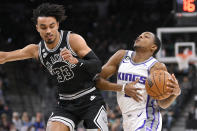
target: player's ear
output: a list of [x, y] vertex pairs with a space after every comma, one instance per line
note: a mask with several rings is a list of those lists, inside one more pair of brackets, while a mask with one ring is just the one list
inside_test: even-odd
[[59, 30], [59, 22], [57, 22], [57, 26]]
[[153, 45], [151, 48], [151, 50], [153, 53], [156, 49], [157, 50], [158, 47], [154, 44]]

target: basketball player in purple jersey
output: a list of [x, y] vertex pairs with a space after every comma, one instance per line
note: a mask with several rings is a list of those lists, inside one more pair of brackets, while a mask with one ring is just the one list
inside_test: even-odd
[[33, 19], [35, 23], [37, 31], [38, 31], [42, 39], [39, 44], [32, 44], [28, 45], [22, 49], [17, 50], [9, 52], [0, 52], [0, 64], [8, 62], [27, 59], [32, 58], [39, 60], [44, 67], [49, 71], [51, 77], [56, 80], [58, 95], [58, 102], [55, 109], [54, 108], [48, 122], [46, 131], [74, 131], [77, 124], [82, 120], [84, 121], [84, 127], [89, 131], [108, 131], [106, 110], [105, 109], [105, 104], [98, 89], [95, 88], [95, 83], [93, 79], [96, 74], [100, 72], [101, 68], [101, 63], [97, 56], [94, 53], [88, 46], [85, 41], [80, 35], [67, 31], [59, 30], [59, 26], [60, 22], [64, 20], [65, 16], [64, 15], [65, 11], [62, 5], [50, 4], [46, 3], [41, 5], [34, 10], [33, 15]]
[[[123, 120], [123, 125], [124, 131], [161, 131], [162, 125], [162, 120], [160, 112], [158, 107], [165, 108], [169, 107], [176, 98], [180, 94], [181, 90], [180, 90], [178, 82], [173, 73], [172, 76], [173, 79], [169, 79], [167, 86], [170, 95], [167, 99], [161, 100], [155, 100], [148, 95], [145, 89], [145, 83], [146, 79], [150, 74], [156, 70], [162, 70], [167, 71], [166, 66], [156, 60], [153, 56], [159, 51], [161, 44], [160, 40], [151, 32], [144, 32], [137, 38], [134, 44], [135, 51], [125, 50], [120, 50], [115, 53], [103, 67], [101, 72], [97, 78], [97, 87], [103, 90], [116, 91], [117, 93], [117, 100], [119, 105], [122, 112]], [[117, 84], [110, 82], [106, 80], [114, 74], [117, 74]]]

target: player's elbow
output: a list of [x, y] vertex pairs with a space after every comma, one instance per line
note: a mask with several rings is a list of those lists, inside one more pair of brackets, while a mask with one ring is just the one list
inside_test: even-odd
[[167, 109], [168, 107], [169, 106], [163, 105], [158, 105], [163, 109]]
[[170, 105], [165, 102], [161, 100], [162, 101], [158, 101], [159, 108], [160, 107], [163, 109], [167, 109]]
[[103, 86], [102, 85], [102, 79], [99, 75], [99, 77], [97, 77], [95, 81], [96, 81], [96, 88], [100, 89], [101, 91]]
[[[95, 75], [101, 72], [102, 64], [101, 66], [101, 61], [98, 59], [94, 59], [96, 60], [92, 60], [90, 64], [86, 67], [89, 73], [93, 74], [94, 75]], [[92, 64], [91, 65], [91, 63], [92, 63]]]
[[7, 52], [0, 52], [0, 64], [3, 64], [7, 62], [7, 55], [8, 57]]

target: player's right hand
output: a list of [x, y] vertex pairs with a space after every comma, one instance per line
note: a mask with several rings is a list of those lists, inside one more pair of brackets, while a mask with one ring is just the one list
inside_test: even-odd
[[60, 55], [62, 58], [72, 64], [77, 64], [78, 62], [77, 58], [73, 57], [71, 53], [68, 49], [65, 48], [61, 50]]
[[135, 86], [137, 82], [138, 84], [139, 80], [138, 78], [136, 81], [126, 84], [125, 89], [125, 94], [131, 97], [136, 101], [138, 102], [142, 101], [142, 96], [138, 91], [138, 90], [142, 90], [142, 88], [136, 88]]

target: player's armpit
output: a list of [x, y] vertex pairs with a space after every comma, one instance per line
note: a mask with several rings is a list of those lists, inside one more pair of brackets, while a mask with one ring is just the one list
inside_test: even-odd
[[3, 64], [7, 62], [13, 61], [22, 60], [30, 58], [38, 58], [38, 45], [33, 44], [29, 44], [31, 45], [28, 45], [22, 49], [14, 50], [16, 51], [4, 52], [0, 52], [0, 64]]

